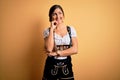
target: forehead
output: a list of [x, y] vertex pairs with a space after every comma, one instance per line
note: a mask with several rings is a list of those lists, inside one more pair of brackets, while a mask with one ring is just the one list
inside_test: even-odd
[[53, 13], [57, 12], [61, 12], [63, 11], [59, 8], [56, 8]]

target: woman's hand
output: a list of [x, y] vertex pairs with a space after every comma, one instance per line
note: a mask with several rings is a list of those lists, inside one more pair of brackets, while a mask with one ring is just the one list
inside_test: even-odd
[[50, 52], [48, 53], [47, 51], [47, 55], [51, 57], [52, 56], [57, 56], [57, 53], [55, 52]]
[[57, 23], [56, 21], [52, 21], [51, 23], [51, 27], [54, 31], [55, 30]]

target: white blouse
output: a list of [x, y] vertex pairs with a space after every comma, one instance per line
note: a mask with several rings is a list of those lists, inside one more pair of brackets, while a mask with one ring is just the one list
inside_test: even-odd
[[[68, 31], [67, 34], [63, 36], [63, 37], [56, 33], [54, 34], [55, 44], [58, 45], [69, 45], [70, 43], [70, 39]], [[70, 26], [71, 33], [71, 37], [77, 37], [76, 30], [75, 31], [74, 27]], [[44, 30], [43, 34], [44, 38], [48, 37], [49, 35], [49, 28], [45, 29], [47, 30]], [[66, 59], [68, 57], [56, 57], [58, 58], [54, 57], [57, 59]]]

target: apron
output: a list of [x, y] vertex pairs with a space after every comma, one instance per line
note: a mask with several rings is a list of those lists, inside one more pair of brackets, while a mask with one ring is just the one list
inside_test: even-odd
[[44, 70], [43, 79], [41, 80], [74, 80], [74, 78], [72, 68], [71, 57], [69, 56], [68, 55], [67, 59], [60, 60], [58, 59], [53, 58], [55, 57], [50, 57], [48, 56], [46, 60], [45, 69]]

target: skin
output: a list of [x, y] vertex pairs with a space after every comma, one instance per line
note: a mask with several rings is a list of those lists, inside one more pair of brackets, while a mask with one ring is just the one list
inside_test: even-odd
[[[61, 51], [56, 52], [52, 52], [52, 51], [54, 47], [54, 37], [53, 39], [54, 35], [53, 37], [54, 32], [58, 34], [62, 37], [66, 35], [67, 33], [67, 28], [65, 24], [64, 23], [64, 16], [62, 11], [60, 10], [62, 9], [56, 8], [53, 13], [52, 16], [52, 21], [50, 23], [50, 33], [48, 37], [46, 38], [45, 39], [45, 46], [47, 50], [48, 51], [50, 52], [45, 53], [49, 56], [57, 56], [57, 54], [58, 52], [60, 56], [67, 56], [72, 55], [77, 53], [78, 49], [78, 44], [77, 37], [72, 37], [72, 42], [73, 46], [71, 48]], [[56, 24], [57, 25], [54, 24], [55, 22]]]

